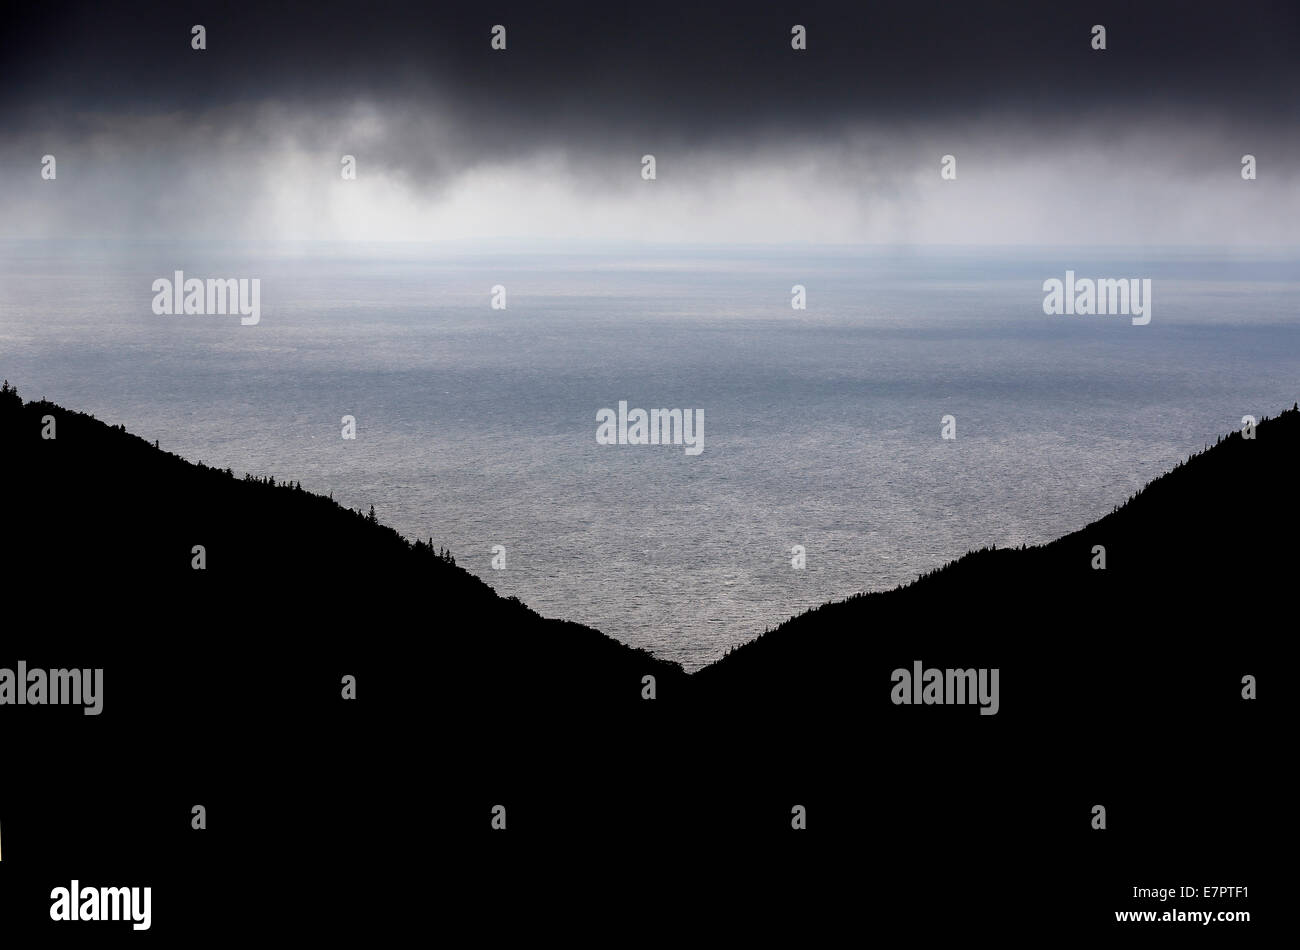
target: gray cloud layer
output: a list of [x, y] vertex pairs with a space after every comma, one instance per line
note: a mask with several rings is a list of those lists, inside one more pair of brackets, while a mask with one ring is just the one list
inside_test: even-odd
[[[0, 146], [0, 234], [6, 237], [155, 237], [416, 240], [494, 237], [784, 242], [1297, 244], [1300, 13], [1291, 4], [1238, 4], [1227, 22], [1217, 4], [1098, 4], [1072, 8], [1016, 3], [975, 7], [811, 2], [796, 10], [656, 7], [611, 12], [606, 7], [507, 5], [498, 10], [382, 3], [365, 8], [329, 3], [311, 8], [134, 3], [121, 8], [69, 3], [23, 9], [8, 31], [0, 108], [7, 132]], [[491, 53], [486, 32], [493, 21], [509, 24], [510, 49]], [[809, 50], [799, 55], [787, 48], [790, 21], [809, 26]], [[1088, 49], [1092, 22], [1108, 23], [1109, 49]], [[209, 26], [209, 49], [189, 50], [189, 24]], [[1239, 162], [1246, 152], [1258, 158], [1259, 180], [1242, 181]], [[342, 154], [356, 155], [359, 178], [345, 182], [338, 173]], [[40, 180], [40, 159], [50, 153], [59, 162], [56, 181]], [[641, 181], [640, 157], [655, 154], [658, 180]], [[944, 154], [957, 156], [957, 181], [939, 179]]]

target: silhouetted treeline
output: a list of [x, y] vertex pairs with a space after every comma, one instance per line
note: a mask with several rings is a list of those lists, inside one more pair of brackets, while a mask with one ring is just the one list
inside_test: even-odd
[[[430, 538], [410, 542], [377, 519], [287, 482], [189, 462], [95, 418], [43, 401], [24, 403], [7, 383], [0, 392], [3, 614], [0, 663], [105, 668], [107, 730], [82, 743], [92, 725], [22, 709], [6, 739], [6, 762], [39, 762], [41, 785], [9, 792], [8, 807], [48, 816], [90, 806], [49, 791], [120, 772], [126, 735], [149, 745], [148, 781], [100, 793], [120, 820], [207, 796], [229, 823], [220, 854], [265, 901], [311, 901], [345, 881], [356, 907], [380, 906], [400, 883], [355, 870], [396, 867], [412, 853], [439, 855], [471, 882], [517, 873], [548, 894], [555, 854], [577, 855], [593, 869], [643, 857], [658, 882], [694, 875], [695, 887], [710, 887], [709, 853], [730, 881], [765, 888], [774, 874], [811, 906], [857, 900], [865, 881], [839, 869], [886, 855], [891, 876], [871, 879], [877, 905], [916, 906], [915, 881], [957, 916], [1007, 906], [1006, 878], [979, 874], [982, 853], [1057, 874], [1016, 878], [1026, 915], [1037, 900], [1057, 918], [1125, 904], [1107, 888], [1162, 855], [1159, 873], [1220, 878], [1241, 841], [1265, 841], [1278, 761], [1279, 651], [1293, 617], [1300, 409], [1261, 422], [1252, 441], [1233, 433], [1152, 483], [1104, 518], [1045, 546], [977, 550], [894, 591], [858, 595], [796, 616], [694, 675], [579, 624], [541, 617], [513, 597], [502, 598]], [[917, 662], [935, 668], [999, 668], [999, 713], [981, 717], [975, 707], [895, 705], [890, 672]], [[1088, 809], [1099, 800], [1111, 806], [1119, 834], [1089, 838]], [[509, 806], [510, 833], [494, 837], [488, 822], [491, 803]], [[790, 836], [793, 804], [807, 806], [813, 837]], [[271, 841], [290, 864], [247, 862]], [[101, 815], [101, 850], [128, 847]], [[1242, 701], [1242, 675], [1260, 677], [1260, 700]], [[340, 700], [342, 676], [356, 676], [357, 701]], [[73, 730], [77, 756], [51, 759]], [[56, 438], [42, 439], [46, 416], [55, 420]]]

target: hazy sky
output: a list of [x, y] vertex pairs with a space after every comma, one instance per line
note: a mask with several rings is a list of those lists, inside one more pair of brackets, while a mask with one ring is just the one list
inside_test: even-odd
[[[1300, 201], [1300, 3], [925, 3], [902, 3], [574, 4], [311, 3], [103, 3], [13, 5], [0, 45], [0, 236], [159, 237], [414, 240], [492, 237], [784, 242], [1298, 244]], [[1241, 157], [1256, 155], [1259, 179], [1242, 181]], [[794, 23], [808, 28], [807, 51], [789, 46]], [[940, 180], [940, 158], [956, 156], [957, 180]], [[641, 155], [656, 156], [657, 180], [641, 180]], [[207, 50], [190, 49], [193, 24], [207, 27]], [[507, 50], [489, 48], [494, 24], [507, 27]], [[1092, 25], [1107, 27], [1107, 50], [1091, 49]], [[343, 154], [356, 156], [357, 180], [339, 176]], [[57, 159], [57, 180], [41, 180], [41, 157]]]

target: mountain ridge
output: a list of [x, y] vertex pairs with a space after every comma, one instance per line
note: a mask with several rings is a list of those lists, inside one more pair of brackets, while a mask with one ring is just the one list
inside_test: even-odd
[[[431, 859], [458, 870], [469, 893], [508, 879], [547, 904], [560, 854], [594, 868], [626, 865], [644, 889], [684, 880], [686, 889], [768, 893], [823, 908], [857, 906], [869, 881], [880, 907], [934, 905], [956, 920], [980, 920], [1013, 889], [1026, 914], [1006, 924], [1028, 933], [1063, 916], [1098, 923], [1097, 907], [1123, 906], [1133, 880], [1253, 881], [1240, 861], [1242, 840], [1284, 858], [1268, 823], [1287, 786], [1278, 667], [1296, 557], [1300, 410], [1260, 423], [1255, 441], [1229, 435], [1094, 523], [1040, 547], [973, 551], [900, 588], [856, 595], [798, 615], [694, 674], [572, 622], [542, 618], [439, 555], [322, 496], [188, 462], [95, 419], [6, 391], [1, 396], [0, 667], [103, 668], [103, 715], [63, 707], [6, 706], [6, 761], [41, 763], [39, 781], [6, 784], [6, 856], [94, 854], [102, 873], [143, 876], [160, 865], [185, 869], [178, 882], [235, 869], [265, 919], [335, 888], [341, 846], [355, 901], [378, 907]], [[915, 668], [999, 672], [995, 712], [967, 703], [900, 704], [891, 676]], [[159, 882], [158, 905], [181, 919], [207, 920], [207, 897]], [[1056, 868], [1068, 853], [1073, 884], [1062, 890], [1057, 874], [987, 874], [982, 854], [1015, 868]], [[204, 802], [222, 830], [188, 838], [191, 803]], [[19, 904], [41, 906], [52, 885], [39, 875], [21, 877]], [[123, 773], [133, 736], [155, 768]], [[1091, 830], [1090, 809], [1107, 806], [1113, 831]], [[875, 855], [889, 870], [864, 879], [863, 858]], [[613, 893], [645, 894], [620, 878], [602, 882]], [[792, 831], [792, 809], [806, 809], [808, 831]], [[42, 416], [55, 417], [57, 438], [41, 440]], [[509, 812], [509, 833], [493, 830], [495, 808]], [[191, 567], [195, 543], [206, 544], [206, 569]], [[339, 696], [344, 677], [355, 677], [356, 700]], [[1244, 699], [1246, 678], [1259, 678], [1259, 699]], [[1107, 547], [1106, 569], [1092, 568], [1096, 544]], [[82, 791], [87, 776], [101, 776], [90, 799]]]
[[[1264, 416], [1255, 427], [1255, 439], [1245, 439], [1241, 430], [1232, 431], [1148, 482], [1106, 514], [1082, 527], [1045, 543], [1000, 549], [993, 545], [972, 550], [920, 575], [914, 580], [884, 590], [859, 592], [840, 599], [826, 602], [794, 616], [729, 651], [727, 655], [696, 672], [701, 673], [712, 670], [763, 641], [804, 622], [806, 618], [877, 603], [883, 598], [928, 592], [936, 582], [958, 571], [980, 569], [990, 560], [1000, 560], [999, 568], [1010, 567], [1009, 561], [1039, 553], [1057, 555], [1063, 550], [1075, 547], [1085, 538], [1100, 539], [1114, 526], [1132, 517], [1133, 506], [1141, 504], [1146, 515], [1153, 501], [1164, 507], [1180, 489], [1182, 480], [1199, 474], [1204, 466], [1221, 461], [1226, 453], [1256, 442], [1276, 444], [1280, 439], [1285, 445], [1284, 458], [1293, 466], [1300, 441], [1300, 402], [1275, 417]], [[1213, 471], [1210, 476], [1217, 479], [1222, 472]], [[1167, 520], [1169, 512], [1165, 512], [1162, 520]]]
[[[433, 549], [433, 540], [408, 540], [373, 516], [340, 505], [331, 498], [302, 490], [299, 484], [246, 474], [241, 480], [233, 471], [182, 458], [114, 425], [43, 399], [23, 402], [6, 380], [0, 398], [0, 421], [7, 444], [29, 451], [44, 440], [57, 449], [92, 432], [93, 449], [115, 448], [113, 459], [122, 475], [139, 476], [129, 465], [158, 465], [208, 490], [227, 490], [238, 494], [270, 488], [279, 506], [292, 505], [299, 509], [282, 527], [289, 531], [305, 511], [317, 518], [331, 518], [351, 538], [379, 548], [385, 558], [406, 557], [441, 584], [451, 583], [479, 609], [489, 603], [513, 619], [526, 618], [527, 623], [575, 638], [575, 646], [613, 655], [616, 645], [656, 674], [667, 672], [671, 677], [708, 680], [758, 651], [765, 651], [814, 620], [875, 605], [888, 598], [911, 598], [930, 591], [936, 583], [966, 571], [986, 576], [994, 560], [1000, 570], [1014, 570], [1024, 557], [1049, 557], [1058, 562], [1061, 551], [1076, 548], [1084, 538], [1097, 538], [1123, 526], [1139, 503], [1147, 512], [1158, 504], [1163, 508], [1174, 495], [1181, 504], [1180, 482], [1207, 469], [1205, 481], [1213, 485], [1223, 474], [1217, 460], [1250, 444], [1271, 445], [1280, 437], [1291, 445], [1300, 441], [1300, 405], [1259, 421], [1254, 441], [1235, 430], [1161, 474], [1096, 521], [1046, 543], [1001, 549], [991, 546], [969, 551], [903, 584], [884, 590], [859, 592], [805, 610], [768, 629], [689, 675], [677, 663], [624, 643], [592, 627], [556, 618], [544, 618], [514, 597], [502, 597], [482, 578], [456, 565], [451, 553]], [[168, 553], [171, 562], [166, 569], [159, 561], [152, 566], [174, 576], [191, 568], [189, 555], [178, 548]], [[46, 416], [56, 419], [56, 439], [38, 440]], [[13, 464], [36, 457], [13, 454], [7, 467], [10, 491], [24, 487], [13, 485]], [[1107, 550], [1108, 559], [1120, 554], [1120, 565], [1108, 564], [1107, 571], [1124, 565], [1124, 553]], [[50, 478], [50, 469], [39, 465], [40, 479]], [[42, 557], [55, 556], [48, 546], [40, 545]]]

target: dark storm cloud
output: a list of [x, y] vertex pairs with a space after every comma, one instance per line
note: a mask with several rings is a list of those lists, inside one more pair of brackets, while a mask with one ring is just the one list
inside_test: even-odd
[[[663, 239], [969, 242], [1096, 241], [1278, 241], [1293, 233], [1300, 150], [1300, 4], [1282, 3], [928, 3], [547, 4], [531, 3], [31, 3], [11, 5], [0, 42], [0, 233], [16, 236], [198, 235], [393, 238], [508, 235]], [[1260, 155], [1261, 178], [1243, 191], [1238, 163], [1245, 152]], [[958, 155], [962, 178], [945, 189], [936, 169], [945, 152]], [[659, 180], [647, 191], [638, 162], [646, 151], [659, 156]], [[46, 152], [59, 158], [57, 189], [34, 172]], [[341, 187], [338, 161], [356, 154], [361, 176]], [[808, 27], [808, 51], [790, 49], [790, 26]], [[490, 50], [490, 28], [507, 26], [509, 50]], [[207, 50], [190, 49], [190, 27], [207, 27]], [[1089, 47], [1094, 23], [1108, 28], [1106, 51]]]
[[[1046, 119], [1071, 110], [1176, 109], [1295, 118], [1300, 86], [1300, 6], [1292, 1], [1231, 3], [960, 3], [942, 2], [626, 3], [251, 3], [13, 3], [4, 34], [3, 96], [7, 111], [53, 108], [149, 111], [198, 110], [268, 98], [317, 104], [356, 98], [417, 102], [426, 95], [486, 122], [509, 121], [516, 133], [558, 127], [570, 133], [625, 127], [711, 139], [775, 123], [803, 129], [851, 120], [928, 119], [990, 108]], [[504, 55], [488, 49], [489, 28], [498, 22], [508, 27], [509, 49]], [[193, 23], [206, 25], [210, 44], [203, 54], [188, 48]], [[789, 30], [797, 22], [809, 30], [808, 52], [790, 50]], [[1096, 22], [1108, 27], [1108, 50], [1090, 50], [1090, 27]]]

